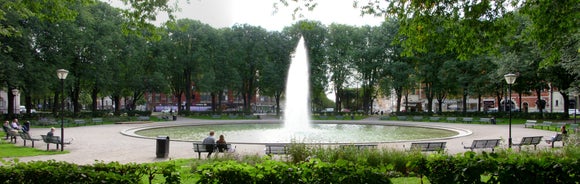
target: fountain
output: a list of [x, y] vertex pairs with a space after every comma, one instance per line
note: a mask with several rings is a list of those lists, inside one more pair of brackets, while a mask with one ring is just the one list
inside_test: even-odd
[[449, 138], [466, 135], [470, 133], [459, 129], [411, 125], [404, 125], [400, 123], [378, 122], [372, 122], [360, 121], [355, 123], [349, 122], [334, 123], [320, 122], [312, 124], [310, 119], [309, 70], [308, 55], [303, 38], [300, 38], [291, 61], [288, 72], [285, 96], [284, 121], [283, 126], [277, 121], [264, 121], [260, 123], [235, 122], [217, 123], [213, 121], [191, 126], [176, 125], [172, 127], [141, 127], [124, 131], [123, 134], [136, 136], [153, 138], [158, 135], [168, 135], [174, 140], [202, 140], [210, 129], [225, 135], [230, 143], [286, 143], [294, 141], [309, 143], [345, 144], [349, 143], [390, 142], [405, 140], [421, 140], [437, 138]]
[[310, 96], [309, 93], [310, 87], [308, 54], [306, 48], [303, 37], [301, 37], [295, 49], [295, 52], [292, 58], [288, 72], [285, 95], [284, 122], [284, 128], [292, 132], [306, 131], [310, 129], [310, 113], [309, 100]]

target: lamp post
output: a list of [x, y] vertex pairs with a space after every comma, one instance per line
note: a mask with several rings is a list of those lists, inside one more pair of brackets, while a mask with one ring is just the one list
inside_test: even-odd
[[16, 117], [16, 113], [20, 111], [19, 106], [17, 106], [17, 97], [19, 93], [19, 90], [15, 88], [11, 91], [13, 95], [13, 113], [14, 117]]
[[68, 70], [63, 69], [59, 69], [57, 71], [56, 70], [58, 78], [61, 80], [61, 89], [62, 93], [61, 102], [61, 151], [64, 151], [64, 81], [66, 78], [68, 74]]
[[514, 84], [515, 81], [517, 77], [515, 74], [510, 73], [505, 75], [504, 76], [504, 77], [509, 86], [508, 91], [509, 89], [509, 97], [510, 101], [507, 103], [510, 103], [509, 108], [509, 131], [508, 144], [508, 148], [511, 148], [512, 146], [512, 142], [511, 127], [512, 123], [511, 112], [512, 107], [511, 106], [511, 85]]

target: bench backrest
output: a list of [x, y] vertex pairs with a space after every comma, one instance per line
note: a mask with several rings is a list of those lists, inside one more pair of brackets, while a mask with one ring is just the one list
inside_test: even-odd
[[471, 146], [471, 148], [494, 148], [498, 146], [500, 141], [500, 139], [490, 139], [486, 140], [474, 140]]
[[537, 123], [537, 120], [526, 120], [526, 123], [534, 124]]
[[547, 126], [552, 125], [552, 122], [550, 121], [545, 121], [541, 124], [544, 125], [549, 125]]
[[542, 136], [535, 136], [531, 137], [523, 137], [520, 144], [523, 145], [535, 145], [540, 143], [542, 138]]
[[458, 119], [455, 117], [447, 117], [447, 120], [450, 121], [455, 121]]
[[424, 142], [420, 143], [411, 143], [411, 150], [430, 151], [435, 151], [444, 150], [446, 145], [446, 142]]
[[19, 132], [21, 138], [25, 140], [31, 140], [32, 139], [30, 135], [28, 133], [24, 132]]
[[265, 147], [265, 153], [268, 154], [287, 154], [288, 149], [287, 144], [279, 143], [281, 144], [266, 144]]
[[[193, 146], [194, 152], [208, 152], [211, 151], [207, 149], [207, 145], [205, 144], [197, 143], [193, 143]], [[214, 151], [216, 147], [214, 145]]]
[[58, 136], [53, 136], [41, 135], [42, 138], [45, 143], [60, 143], [60, 137]]
[[492, 120], [489, 118], [480, 118], [479, 121], [482, 122], [489, 122]]

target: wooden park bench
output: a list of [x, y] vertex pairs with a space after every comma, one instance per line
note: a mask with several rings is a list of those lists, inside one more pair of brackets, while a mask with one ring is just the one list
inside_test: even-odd
[[49, 149], [49, 145], [52, 144], [56, 144], [56, 149], [59, 149], [59, 146], [64, 146], [61, 144], [71, 144], [71, 141], [62, 143], [61, 142], [60, 136], [51, 136], [41, 135], [42, 139], [47, 145], [47, 152]]
[[221, 115], [216, 114], [211, 116], [213, 120], [214, 119], [221, 119]]
[[471, 145], [471, 146], [468, 147], [464, 146], [464, 149], [469, 149], [472, 151], [475, 149], [482, 149], [491, 148], [493, 153], [495, 147], [499, 146], [500, 140], [501, 139], [487, 139], [485, 140], [474, 140]]
[[520, 142], [521, 143], [513, 144], [511, 145], [516, 146], [521, 150], [521, 146], [529, 145], [533, 145], [534, 146], [534, 150], [536, 150], [537, 145], [541, 142], [542, 136], [533, 136], [529, 137], [523, 137]]
[[559, 123], [553, 123], [551, 127], [549, 128], [554, 128], [555, 131], [559, 131], [562, 126], [567, 125], [567, 123], [561, 122]]
[[378, 144], [347, 144], [343, 145], [340, 145], [341, 148], [346, 149], [352, 148], [356, 148], [356, 150], [360, 150], [367, 149], [377, 148], [378, 146]]
[[439, 121], [440, 119], [440, 117], [430, 117], [429, 120], [435, 122], [435, 121]]
[[76, 126], [85, 125], [86, 124], [85, 120], [81, 119], [75, 119], [74, 122]]
[[397, 120], [403, 120], [403, 121], [407, 120], [407, 116], [397, 116]]
[[26, 144], [27, 140], [32, 142], [31, 144], [34, 149], [34, 142], [36, 141], [40, 141], [41, 139], [36, 138], [32, 138], [29, 133], [25, 132], [19, 132], [20, 137], [22, 138], [24, 142], [24, 146], [26, 146]]
[[3, 126], [3, 129], [6, 135], [7, 140], [9, 137], [10, 141], [11, 142], [16, 143], [17, 136], [19, 136], [18, 132], [10, 130]]
[[413, 121], [422, 121], [423, 120], [423, 116], [414, 116], [413, 119]]
[[[202, 143], [194, 142], [193, 144], [193, 148], [194, 152], [198, 153], [198, 159], [202, 158], [201, 157], [201, 153], [203, 152], [208, 153], [211, 151], [208, 149], [207, 150], [207, 145]], [[232, 146], [231, 144], [226, 144], [226, 151], [224, 152], [229, 152], [233, 151]], [[219, 152], [216, 145], [214, 145], [214, 147], [212, 151], [212, 153], [219, 153]]]
[[525, 124], [524, 125], [525, 128], [529, 127], [528, 126], [532, 128], [537, 125], [537, 120], [526, 120]]
[[288, 145], [285, 143], [268, 143], [270, 144], [265, 144], [265, 150], [264, 148], [265, 154], [269, 155], [276, 154], [288, 154]]
[[545, 121], [541, 124], [537, 126], [540, 126], [541, 128], [542, 130], [545, 126], [548, 130], [552, 125], [552, 122], [550, 121]]
[[390, 120], [390, 117], [387, 115], [383, 115], [385, 116], [380, 116], [379, 120]]
[[551, 143], [551, 147], [554, 148], [554, 143], [559, 141], [562, 142], [562, 146], [564, 146], [564, 144], [565, 144], [563, 140], [564, 136], [563, 134], [556, 134], [556, 136], [552, 139], [551, 137], [550, 140], [546, 140], [550, 145]]
[[473, 122], [473, 118], [471, 117], [466, 117], [462, 118], [462, 121], [466, 123], [472, 123]]
[[140, 121], [149, 121], [150, 119], [150, 117], [148, 116], [141, 116], [137, 117], [137, 120]]
[[457, 117], [447, 117], [446, 120], [450, 122], [454, 122], [457, 121]]
[[479, 123], [484, 123], [491, 124], [491, 118], [479, 118]]
[[446, 146], [446, 142], [414, 142], [416, 143], [411, 143], [411, 145], [410, 150], [413, 151], [417, 150], [420, 151], [444, 151]]
[[93, 124], [98, 124], [96, 123], [101, 124], [103, 123], [103, 118], [92, 118], [92, 120], [91, 120]]

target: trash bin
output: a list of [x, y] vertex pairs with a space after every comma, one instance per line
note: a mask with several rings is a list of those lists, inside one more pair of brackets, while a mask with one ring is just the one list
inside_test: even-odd
[[157, 158], [167, 158], [169, 153], [169, 140], [170, 142], [169, 136], [158, 136], [156, 142], [156, 154]]
[[177, 116], [175, 115], [173, 115], [173, 121], [176, 121], [177, 120]]

